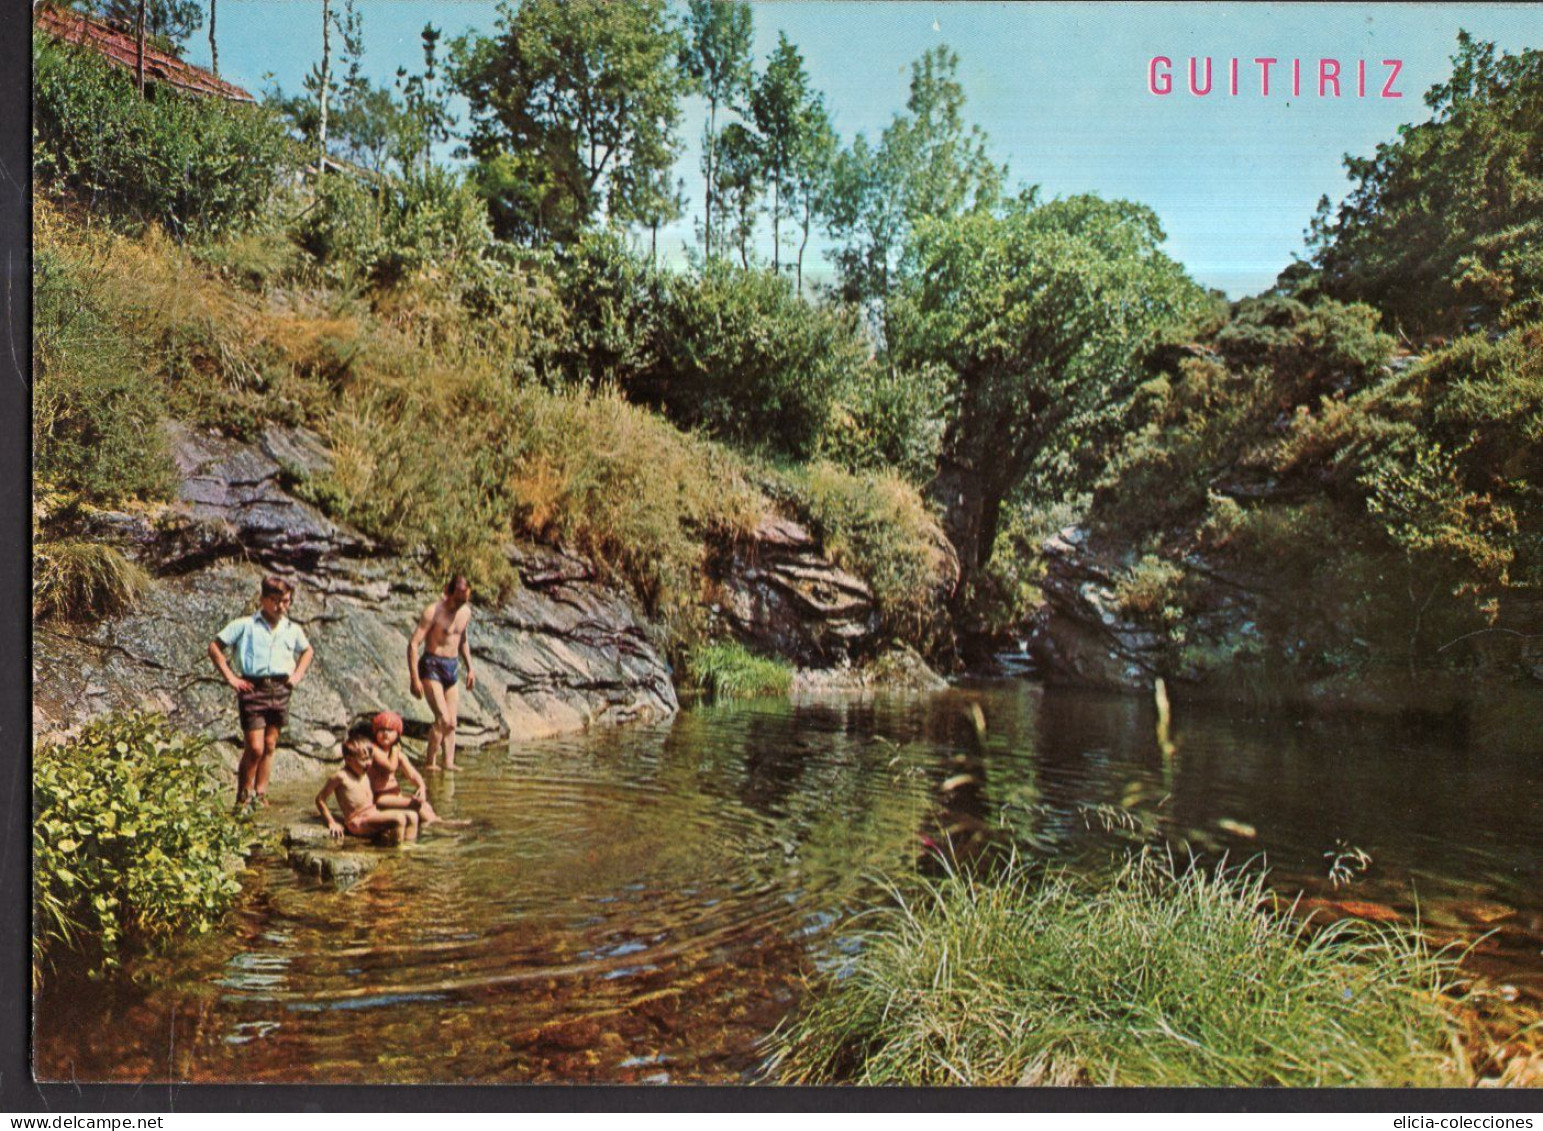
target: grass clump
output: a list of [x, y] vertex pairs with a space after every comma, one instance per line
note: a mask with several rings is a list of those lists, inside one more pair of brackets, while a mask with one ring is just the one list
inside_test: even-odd
[[863, 931], [856, 967], [821, 994], [802, 1017], [776, 1036], [775, 1073], [781, 1081], [921, 1085], [1096, 1084], [1178, 1086], [1398, 1086], [1467, 1084], [1441, 997], [1451, 963], [1429, 952], [1416, 935], [1348, 921], [1312, 932], [1279, 912], [1258, 873], [1184, 871], [1149, 855], [1135, 858], [1103, 886], [1062, 873], [1038, 877], [1016, 864], [988, 880], [957, 872], [898, 899]]
[[116, 615], [132, 608], [150, 583], [150, 577], [143, 568], [128, 559], [115, 546], [81, 539], [62, 539], [37, 543], [33, 558], [33, 608], [35, 621], [51, 619], [81, 621]]
[[724, 640], [706, 643], [690, 651], [686, 662], [689, 683], [719, 697], [746, 698], [787, 694], [791, 687], [793, 668], [783, 661], [754, 655], [738, 642]]
[[244, 826], [226, 816], [220, 785], [209, 773], [202, 741], [182, 736], [158, 715], [134, 714], [101, 718], [67, 741], [42, 745], [35, 750], [33, 773], [33, 824], [34, 972], [66, 950], [78, 954], [94, 972], [116, 964], [122, 944], [130, 938], [148, 943], [211, 930], [240, 889], [231, 865], [245, 853]]

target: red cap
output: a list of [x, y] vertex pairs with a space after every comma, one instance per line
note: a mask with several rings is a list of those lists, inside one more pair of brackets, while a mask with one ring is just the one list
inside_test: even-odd
[[374, 733], [385, 729], [393, 730], [400, 734], [403, 729], [403, 720], [399, 714], [389, 711], [383, 711], [374, 716], [371, 726]]

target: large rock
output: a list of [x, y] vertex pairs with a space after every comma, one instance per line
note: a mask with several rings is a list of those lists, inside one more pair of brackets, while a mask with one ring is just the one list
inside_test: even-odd
[[800, 524], [784, 517], [771, 516], [763, 519], [751, 538], [736, 548], [722, 586], [721, 612], [735, 635], [753, 648], [792, 659], [798, 666], [824, 668], [869, 655], [878, 641], [879, 615], [872, 593], [860, 579], [827, 561], [813, 536]]
[[[138, 608], [126, 615], [86, 626], [44, 623], [34, 635], [34, 726], [41, 737], [108, 711], [149, 707], [167, 713], [186, 729], [223, 738], [231, 766], [239, 736], [233, 697], [206, 657], [207, 645], [226, 620], [251, 610], [261, 575], [282, 572], [299, 586], [291, 616], [306, 629], [317, 652], [311, 675], [294, 694], [284, 745], [303, 758], [330, 758], [352, 719], [386, 707], [404, 713], [410, 733], [424, 734], [432, 718], [425, 704], [410, 695], [406, 658], [408, 638], [423, 607], [437, 597], [438, 583], [413, 560], [390, 554], [291, 495], [285, 483], [326, 469], [326, 450], [307, 432], [270, 429], [260, 448], [174, 425], [170, 439], [182, 479], [178, 502], [162, 515], [96, 515], [89, 529], [128, 547], [158, 578]], [[670, 714], [678, 708], [670, 674], [645, 621], [625, 594], [597, 583], [586, 563], [539, 547], [511, 549], [525, 586], [503, 605], [476, 607], [471, 631], [478, 685], [462, 695], [460, 742], [469, 746]], [[287, 757], [275, 771], [281, 777], [307, 772], [304, 761]]]

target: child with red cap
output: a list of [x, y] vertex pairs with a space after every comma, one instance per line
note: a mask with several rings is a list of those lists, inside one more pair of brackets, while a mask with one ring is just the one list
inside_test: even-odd
[[[430, 803], [425, 780], [401, 750], [399, 744], [403, 727], [401, 716], [392, 711], [381, 711], [371, 721], [372, 751], [368, 772], [376, 808], [383, 810], [413, 809], [419, 813], [421, 824], [426, 826], [442, 821]], [[416, 796], [405, 795], [397, 780], [398, 771], [415, 787]]]

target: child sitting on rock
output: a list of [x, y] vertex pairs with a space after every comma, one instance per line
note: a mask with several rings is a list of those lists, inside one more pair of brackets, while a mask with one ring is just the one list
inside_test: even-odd
[[[316, 798], [316, 808], [326, 823], [331, 837], [341, 839], [345, 832], [362, 837], [375, 837], [383, 834], [390, 843], [417, 840], [420, 820], [415, 808], [383, 810], [377, 807], [369, 775], [373, 754], [372, 743], [361, 737], [353, 737], [343, 743], [343, 767], [330, 776]], [[334, 817], [327, 802], [336, 793], [343, 818], [341, 825]]]
[[[383, 711], [375, 715], [370, 725], [373, 740], [368, 775], [372, 786], [374, 803], [380, 810], [416, 810], [424, 826], [439, 823], [441, 819], [430, 804], [426, 782], [420, 773], [403, 753], [399, 744], [403, 728], [402, 718], [395, 712]], [[415, 789], [416, 796], [406, 795], [396, 779], [399, 771]]]

